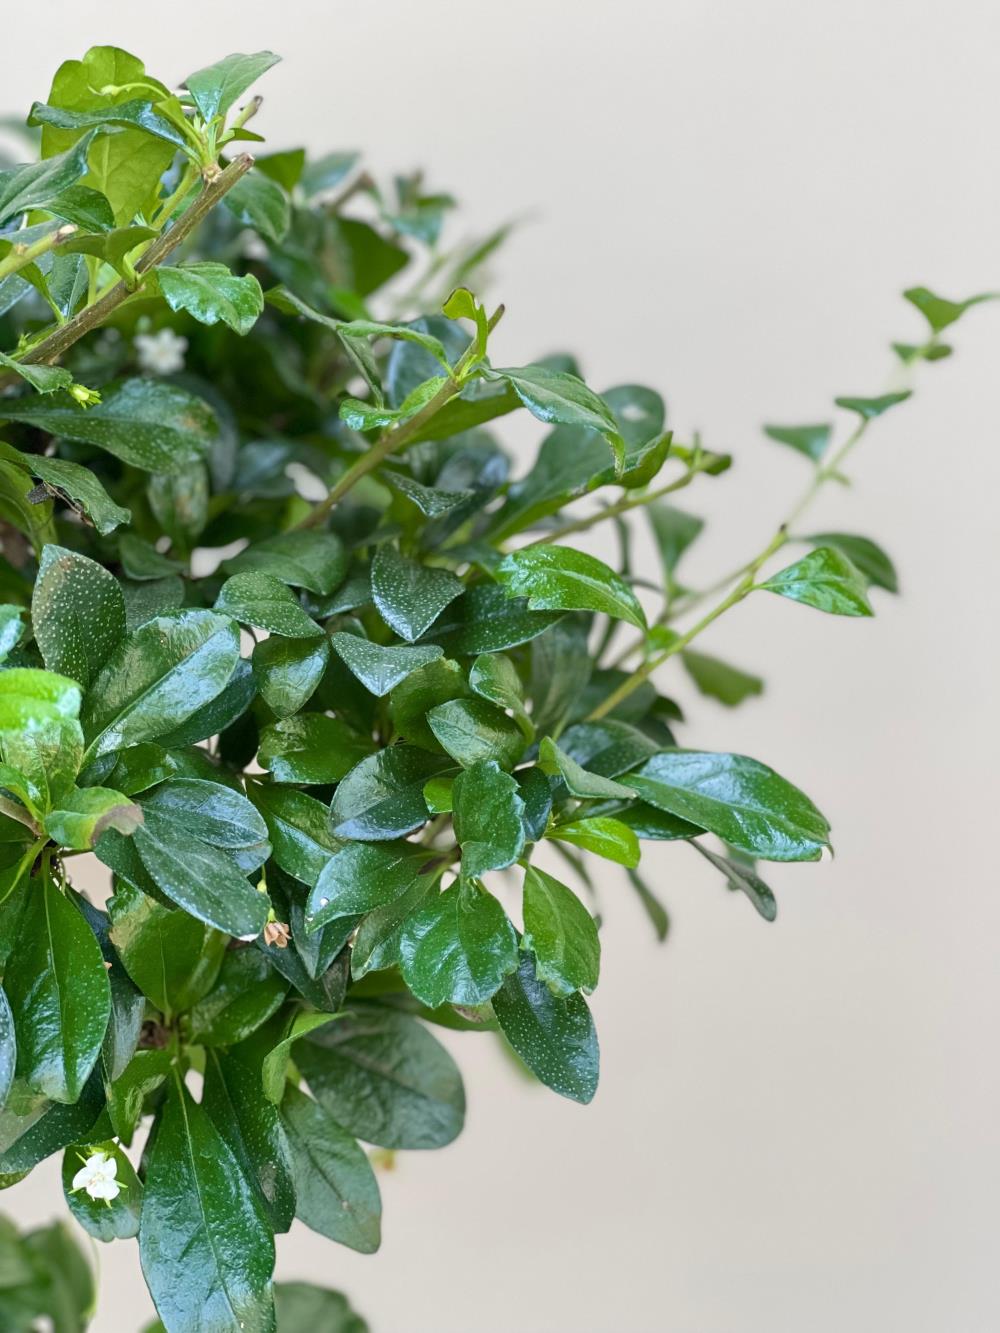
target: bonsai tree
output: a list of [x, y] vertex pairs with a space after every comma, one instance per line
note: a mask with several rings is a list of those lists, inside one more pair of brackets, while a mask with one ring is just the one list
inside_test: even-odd
[[[806, 477], [800, 498], [764, 542], [712, 588], [690, 587], [682, 563], [704, 524], [673, 500], [726, 474], [731, 459], [669, 429], [657, 390], [631, 383], [595, 393], [566, 353], [494, 366], [490, 338], [504, 311], [475, 295], [507, 228], [455, 249], [440, 242], [453, 201], [413, 174], [382, 188], [346, 152], [310, 161], [301, 149], [261, 154], [249, 89], [277, 57], [233, 54], [170, 89], [126, 51], [100, 46], [63, 65], [27, 118], [38, 159], [0, 172], [0, 1184], [13, 1186], [50, 1154], [62, 1153], [65, 1200], [78, 1226], [101, 1242], [133, 1240], [163, 1327], [171, 1333], [275, 1328], [363, 1330], [342, 1295], [297, 1285], [272, 1287], [276, 1240], [294, 1220], [366, 1254], [380, 1245], [380, 1189], [362, 1142], [386, 1151], [443, 1148], [463, 1128], [463, 1080], [433, 1028], [495, 1034], [554, 1093], [586, 1104], [598, 1088], [598, 1041], [585, 997], [598, 985], [600, 944], [591, 877], [621, 866], [662, 939], [667, 910], [639, 867], [643, 841], [671, 841], [678, 864], [699, 856], [768, 923], [777, 908], [758, 863], [818, 860], [830, 844], [829, 821], [800, 789], [756, 758], [700, 750], [672, 693], [695, 689], [729, 707], [762, 690], [761, 680], [702, 651], [701, 636], [729, 609], [760, 592], [843, 618], [872, 615], [871, 594], [897, 590], [892, 561], [869, 537], [811, 530], [807, 510], [883, 414], [906, 400], [911, 372], [950, 353], [941, 336], [971, 305], [916, 288], [904, 294], [928, 327], [894, 349], [899, 382], [888, 393], [837, 398], [835, 420], [766, 429]], [[0, 1227], [0, 1321], [5, 1329], [84, 1328], [93, 1305], [90, 1272], [64, 1224], [25, 1235]], [[539, 452], [526, 471], [501, 444], [504, 418], [516, 413], [539, 421]], [[601, 524], [618, 538], [617, 568], [577, 548], [578, 536]], [[106, 870], [106, 894], [92, 901], [75, 882], [76, 857], [92, 855]], [[630, 536], [650, 522], [663, 572], [635, 568]]]

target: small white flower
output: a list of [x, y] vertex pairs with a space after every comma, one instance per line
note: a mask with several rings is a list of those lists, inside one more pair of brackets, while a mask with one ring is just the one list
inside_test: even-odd
[[184, 354], [188, 346], [188, 340], [167, 326], [154, 334], [137, 334], [134, 339], [139, 365], [142, 370], [152, 374], [167, 375], [183, 370], [184, 366]]
[[121, 1190], [121, 1184], [116, 1180], [118, 1165], [116, 1158], [98, 1150], [91, 1155], [73, 1177], [72, 1186], [73, 1191], [84, 1189], [92, 1199], [110, 1202], [117, 1197]]

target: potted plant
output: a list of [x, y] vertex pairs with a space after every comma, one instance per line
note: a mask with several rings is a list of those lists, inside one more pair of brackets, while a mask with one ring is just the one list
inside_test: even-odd
[[[872, 615], [872, 596], [897, 589], [892, 561], [869, 537], [811, 530], [807, 511], [883, 413], [907, 400], [912, 372], [950, 352], [941, 334], [982, 296], [954, 303], [919, 287], [904, 294], [928, 326], [914, 343], [894, 344], [897, 382], [876, 396], [838, 398], [832, 422], [766, 429], [808, 475], [792, 511], [713, 588], [690, 587], [681, 562], [704, 525], [674, 498], [723, 477], [731, 459], [669, 429], [657, 390], [631, 383], [594, 393], [569, 354], [495, 366], [490, 337], [504, 311], [475, 295], [507, 228], [455, 250], [440, 239], [454, 201], [413, 175], [382, 189], [348, 153], [262, 152], [250, 89], [277, 57], [233, 54], [170, 89], [124, 50], [101, 46], [63, 64], [27, 122], [40, 135], [36, 159], [0, 171], [0, 1183], [13, 1186], [49, 1155], [62, 1153], [65, 1200], [78, 1226], [101, 1242], [136, 1239], [145, 1279], [166, 1330], [363, 1329], [343, 1295], [273, 1280], [276, 1240], [294, 1220], [366, 1254], [380, 1245], [380, 1190], [362, 1142], [387, 1152], [445, 1147], [463, 1128], [462, 1076], [434, 1028], [494, 1034], [554, 1093], [586, 1104], [598, 1088], [598, 1043], [586, 998], [599, 982], [600, 937], [587, 892], [596, 857], [626, 874], [662, 938], [667, 912], [639, 868], [642, 841], [671, 841], [680, 866], [695, 854], [769, 922], [777, 909], [758, 862], [818, 861], [830, 844], [829, 822], [798, 787], [754, 757], [701, 750], [664, 686], [696, 689], [730, 707], [761, 690], [761, 680], [704, 652], [701, 637], [724, 612], [761, 592], [846, 618]], [[25, 1234], [0, 1226], [0, 1320], [5, 1328], [84, 1328], [93, 1305], [89, 1268], [62, 1224]], [[543, 422], [537, 456], [525, 471], [500, 441], [514, 412]], [[663, 564], [654, 584], [630, 557], [633, 524], [650, 522]], [[580, 548], [580, 535], [602, 526], [619, 537], [617, 568]], [[106, 871], [106, 900], [80, 891], [75, 858], [92, 854]]]

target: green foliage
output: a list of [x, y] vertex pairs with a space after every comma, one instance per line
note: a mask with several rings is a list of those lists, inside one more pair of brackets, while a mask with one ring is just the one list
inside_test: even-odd
[[[29, 120], [41, 129], [40, 160], [0, 170], [0, 1186], [59, 1151], [69, 1211], [96, 1241], [134, 1240], [165, 1330], [365, 1330], [340, 1293], [273, 1281], [274, 1239], [298, 1219], [324, 1236], [368, 1255], [381, 1241], [380, 1190], [360, 1140], [392, 1151], [442, 1148], [462, 1130], [466, 1099], [457, 1065], [428, 1025], [493, 1033], [550, 1090], [584, 1104], [596, 1094], [600, 1051], [585, 997], [599, 984], [601, 916], [585, 894], [600, 873], [631, 883], [661, 940], [669, 924], [656, 882], [638, 870], [643, 842], [688, 843], [769, 922], [778, 909], [755, 861], [816, 861], [830, 845], [829, 823], [804, 793], [757, 759], [678, 745], [682, 711], [659, 685], [734, 707], [761, 692], [764, 681], [693, 646], [721, 614], [761, 589], [845, 617], [872, 615], [871, 590], [897, 591], [893, 562], [870, 537], [802, 528], [801, 516], [876, 420], [910, 391], [835, 399], [855, 420], [765, 430], [813, 465], [807, 490], [768, 542], [726, 580], [691, 583], [705, 526], [673, 494], [722, 475], [730, 458], [674, 436], [659, 392], [633, 383], [595, 393], [568, 355], [495, 369], [491, 338], [502, 312], [474, 293], [506, 227], [452, 254], [443, 237], [451, 197], [404, 176], [383, 190], [344, 152], [311, 162], [300, 148], [252, 158], [239, 152], [259, 100], [240, 102], [277, 56], [233, 54], [169, 89], [130, 54], [105, 45], [63, 64]], [[94, 1303], [90, 1273], [61, 1226], [22, 1235], [0, 1220], [0, 1326], [84, 1328]], [[954, 302], [917, 287], [904, 294], [930, 326], [926, 341], [894, 345], [906, 373], [950, 353], [938, 336], [987, 295]], [[105, 910], [73, 889], [74, 854], [92, 851], [110, 874]], [[613, 520], [622, 556], [611, 564], [577, 548], [576, 533]], [[538, 442], [524, 467], [503, 442], [505, 417], [518, 413]], [[649, 521], [663, 578], [639, 565], [640, 509]], [[793, 563], [776, 559], [794, 542], [809, 548]]]

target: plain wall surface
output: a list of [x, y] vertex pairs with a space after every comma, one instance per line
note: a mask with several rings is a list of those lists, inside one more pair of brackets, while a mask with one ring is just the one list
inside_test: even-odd
[[[772, 869], [780, 919], [768, 927], [685, 848], [648, 846], [643, 865], [674, 918], [669, 942], [658, 946], [621, 872], [597, 866], [605, 924], [603, 977], [593, 1005], [604, 1053], [601, 1091], [587, 1110], [520, 1081], [489, 1038], [447, 1036], [468, 1081], [467, 1131], [445, 1152], [401, 1154], [383, 1183], [385, 1240], [380, 1255], [364, 1259], [302, 1229], [279, 1241], [278, 1273], [343, 1287], [377, 1333], [884, 1333], [991, 1333], [1000, 1326], [996, 1273], [1000, 1132], [997, 822], [998, 343], [1000, 307], [984, 306], [956, 329], [957, 356], [919, 373], [916, 398], [877, 423], [851, 466], [855, 487], [823, 496], [805, 530], [836, 528], [879, 538], [899, 564], [904, 597], [877, 595], [874, 621], [835, 619], [759, 593], [703, 636], [703, 648], [767, 676], [767, 694], [732, 714], [694, 695], [675, 664], [660, 679], [690, 714], [681, 743], [753, 753], [803, 786], [833, 821], [836, 861]], [[493, 267], [508, 313], [495, 338], [498, 365], [572, 347], [596, 389], [627, 379], [660, 387], [680, 438], [700, 427], [709, 446], [734, 452], [732, 473], [690, 488], [683, 504], [714, 524], [684, 574], [706, 583], [761, 547], [807, 479], [806, 463], [760, 436], [761, 421], [823, 420], [833, 395], [879, 393], [893, 369], [888, 341], [921, 337], [921, 320], [897, 295], [917, 282], [957, 298], [1000, 285], [1000, 8], [989, 2], [596, 0], [413, 1], [140, 5], [42, 1], [10, 10], [1, 62], [3, 110], [44, 98], [54, 65], [99, 40], [130, 47], [169, 82], [233, 49], [275, 48], [286, 60], [259, 85], [267, 100], [257, 123], [273, 147], [362, 148], [377, 174], [425, 164], [430, 185], [454, 191], [467, 205], [451, 236], [530, 214]], [[99, 1333], [133, 1333], [149, 1316], [134, 1245], [103, 1247]], [[52, 1163], [0, 1199], [24, 1223], [64, 1211]]]

